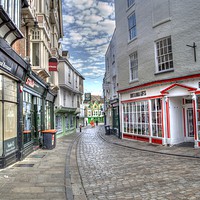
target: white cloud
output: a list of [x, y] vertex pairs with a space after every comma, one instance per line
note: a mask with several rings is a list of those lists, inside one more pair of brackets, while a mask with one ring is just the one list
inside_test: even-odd
[[69, 50], [70, 54], [70, 61], [75, 68], [85, 77], [86, 90], [92, 90], [92, 94], [94, 91], [102, 90], [102, 80], [105, 73], [105, 54], [108, 47], [109, 42], [114, 31], [115, 24], [114, 23], [114, 0], [108, 0], [108, 2], [97, 0], [63, 0], [63, 12], [64, 32], [65, 38], [63, 38], [62, 42], [65, 50]]

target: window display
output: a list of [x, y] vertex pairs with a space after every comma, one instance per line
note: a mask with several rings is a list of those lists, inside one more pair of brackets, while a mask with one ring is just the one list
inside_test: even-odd
[[63, 131], [62, 130], [62, 117], [59, 115], [57, 115], [56, 118], [56, 130], [59, 132]]
[[45, 110], [45, 128], [46, 130], [51, 129], [51, 117], [50, 114], [51, 116], [51, 111], [50, 102], [46, 101]]
[[[16, 81], [13, 80], [8, 77], [1, 75], [0, 76], [0, 126], [0, 156], [1, 156], [3, 152], [3, 150], [5, 155], [9, 154], [9, 153], [14, 151], [17, 147], [16, 139], [17, 137], [17, 85]], [[4, 141], [4, 146], [3, 144]]]
[[124, 132], [129, 133], [131, 133], [141, 135], [149, 135], [149, 124], [148, 101], [142, 101], [140, 102], [135, 102], [131, 103], [123, 104], [123, 119], [124, 123], [123, 124], [123, 128]]
[[160, 99], [154, 99], [152, 100], [151, 101], [151, 105], [152, 113], [151, 111], [152, 117], [152, 135], [156, 137], [162, 137], [162, 100]]
[[24, 92], [23, 95], [23, 132], [24, 144], [25, 144], [31, 141], [31, 135], [32, 119], [31, 108], [32, 102], [32, 98], [31, 94], [30, 94], [26, 92]]

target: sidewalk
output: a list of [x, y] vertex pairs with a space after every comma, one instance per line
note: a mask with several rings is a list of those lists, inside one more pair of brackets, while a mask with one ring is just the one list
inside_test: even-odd
[[[69, 164], [73, 141], [80, 134], [79, 132], [58, 138], [57, 141], [56, 148], [50, 150], [46, 150], [40, 149], [32, 153], [22, 161], [20, 161], [11, 166], [10, 166], [5, 169], [0, 170], [0, 199], [3, 200], [16, 200], [14, 199], [29, 200], [33, 199], [42, 200], [61, 200], [72, 199], [73, 195], [72, 190]], [[66, 162], [69, 165], [66, 168]], [[77, 164], [73, 162], [74, 166]]]
[[195, 148], [191, 146], [186, 146], [176, 145], [169, 147], [171, 146], [165, 146], [153, 144], [145, 142], [138, 141], [134, 140], [120, 139], [115, 135], [105, 135], [105, 129], [102, 125], [99, 131], [100, 136], [106, 141], [110, 143], [116, 144], [120, 146], [123, 146], [134, 149], [139, 150], [157, 153], [161, 154], [165, 154], [178, 156], [194, 158], [199, 158], [200, 160], [200, 148]]

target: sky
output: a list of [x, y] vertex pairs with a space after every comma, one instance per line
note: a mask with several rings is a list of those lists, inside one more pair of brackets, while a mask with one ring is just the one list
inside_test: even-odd
[[63, 14], [63, 23], [64, 37], [62, 41], [63, 50], [69, 51], [70, 58], [69, 59], [70, 62], [77, 71], [85, 78], [84, 85], [84, 93], [90, 93], [93, 95], [102, 95], [102, 87], [103, 79], [105, 72], [105, 54], [112, 36], [115, 27], [114, 14], [114, 0], [62, 0]]

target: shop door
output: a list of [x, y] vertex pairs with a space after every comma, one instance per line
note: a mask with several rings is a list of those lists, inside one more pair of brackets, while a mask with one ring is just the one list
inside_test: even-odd
[[192, 141], [190, 142], [194, 141], [194, 123], [193, 112], [193, 108], [187, 108], [186, 111], [186, 129], [187, 127], [186, 131], [187, 135], [186, 134], [187, 138], [187, 141]]
[[37, 145], [41, 145], [41, 122], [42, 124], [41, 120], [41, 116], [42, 102], [40, 98], [36, 97], [35, 97], [36, 99], [35, 100], [36, 104], [34, 106], [34, 144]]

